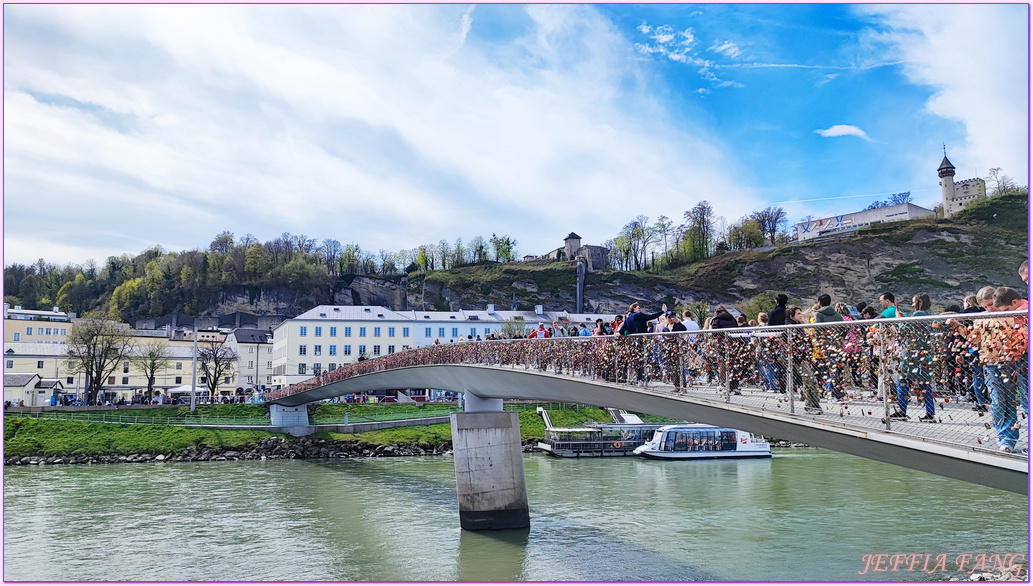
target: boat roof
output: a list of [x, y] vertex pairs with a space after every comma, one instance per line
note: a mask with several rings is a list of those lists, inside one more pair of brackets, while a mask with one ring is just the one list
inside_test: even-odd
[[666, 431], [674, 429], [706, 429], [739, 431], [732, 428], [720, 427], [708, 424], [692, 423], [688, 423], [686, 424], [675, 424], [665, 425], [659, 428], [658, 431]]

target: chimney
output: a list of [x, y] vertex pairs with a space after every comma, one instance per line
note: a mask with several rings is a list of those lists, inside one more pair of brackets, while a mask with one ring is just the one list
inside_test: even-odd
[[489, 313], [493, 313], [495, 312], [495, 308], [494, 304], [487, 304], [487, 312]]

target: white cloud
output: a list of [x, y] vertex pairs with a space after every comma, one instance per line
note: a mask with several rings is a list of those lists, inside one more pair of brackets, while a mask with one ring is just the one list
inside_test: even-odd
[[[637, 214], [679, 216], [697, 195], [686, 186], [701, 185], [724, 196], [714, 206], [720, 214], [754, 206], [753, 193], [729, 179], [739, 176], [715, 140], [676, 129], [627, 61], [629, 42], [589, 6], [528, 5], [529, 32], [504, 46], [505, 61], [470, 42], [477, 29], [477, 12], [461, 6], [202, 6], [21, 6], [5, 10], [5, 255], [9, 260], [32, 261], [42, 252], [60, 254], [57, 263], [138, 251], [158, 243], [173, 250], [203, 246], [224, 229], [268, 240], [285, 231], [357, 243], [369, 250], [409, 248], [425, 243], [499, 233], [516, 238], [520, 252], [538, 254], [556, 247], [564, 234], [576, 230], [589, 243], [601, 243]], [[39, 209], [55, 211], [40, 228]], [[20, 30], [50, 30], [44, 39]], [[686, 31], [672, 32], [674, 42], [687, 40]], [[45, 236], [51, 249], [32, 245]]]
[[834, 125], [827, 129], [814, 130], [813, 132], [821, 136], [826, 137], [856, 136], [870, 142], [873, 141], [864, 131], [857, 127], [852, 125]]
[[[990, 167], [999, 167], [1022, 182], [1028, 181], [1029, 166], [1029, 52], [1029, 5], [953, 4], [937, 6], [934, 11], [919, 5], [868, 5], [858, 9], [877, 17], [889, 28], [887, 32], [871, 33], [874, 42], [890, 46], [890, 57], [904, 62], [903, 70], [911, 82], [932, 88], [933, 94], [925, 105], [930, 113], [964, 124], [966, 143], [959, 145], [947, 144], [950, 160], [961, 169], [977, 169], [985, 175]], [[937, 145], [943, 137], [923, 137], [930, 146]]]
[[716, 43], [709, 48], [708, 51], [714, 52], [725, 55], [731, 58], [738, 58], [742, 53], [738, 46], [734, 43], [730, 41], [725, 41], [722, 43]]

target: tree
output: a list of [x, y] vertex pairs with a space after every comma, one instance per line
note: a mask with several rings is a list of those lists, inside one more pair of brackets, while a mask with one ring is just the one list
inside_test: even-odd
[[209, 391], [209, 399], [213, 401], [216, 396], [220, 380], [231, 373], [238, 357], [234, 351], [220, 342], [212, 340], [199, 342], [198, 355], [197, 359], [200, 368], [205, 377], [206, 385]]
[[686, 233], [689, 251], [689, 260], [694, 261], [709, 257], [712, 244], [715, 239], [715, 230], [713, 210], [709, 203], [705, 200], [700, 202], [689, 211], [685, 212], [684, 218], [689, 227]]
[[771, 243], [774, 243], [776, 235], [782, 227], [786, 224], [787, 214], [783, 208], [771, 206], [762, 210], [753, 212], [749, 217], [758, 223], [761, 231], [770, 239]]
[[475, 236], [470, 243], [470, 250], [474, 262], [481, 262], [487, 260], [488, 256], [488, 247], [483, 237], [481, 236]]
[[133, 356], [132, 361], [144, 374], [147, 379], [147, 390], [144, 397], [148, 400], [152, 399], [154, 385], [157, 372], [166, 369], [171, 362], [172, 354], [164, 339], [156, 339], [139, 345]]
[[97, 393], [102, 390], [107, 379], [121, 363], [129, 359], [133, 350], [133, 338], [128, 325], [107, 319], [98, 313], [94, 313], [71, 324], [67, 338], [67, 347], [68, 365], [73, 373], [85, 373], [87, 382], [86, 395], [86, 402], [96, 401]]
[[234, 237], [232, 233], [228, 231], [224, 231], [215, 238], [210, 245], [210, 251], [225, 254], [231, 250], [234, 244]]
[[510, 262], [514, 260], [517, 253], [515, 249], [516, 241], [505, 235], [498, 237], [494, 232], [489, 241], [491, 245], [496, 262]]
[[668, 252], [668, 236], [673, 225], [673, 222], [666, 215], [662, 215], [657, 218], [653, 229], [655, 233], [661, 236], [663, 243], [663, 249], [665, 254]]
[[329, 275], [333, 276], [337, 267], [337, 260], [342, 251], [342, 245], [337, 239], [324, 239], [318, 251], [322, 254], [323, 261]]
[[907, 192], [902, 192], [891, 195], [887, 202], [888, 205], [897, 205], [912, 202], [912, 197], [910, 191], [905, 191]]
[[989, 169], [989, 176], [991, 187], [991, 196], [999, 196], [1012, 191], [1016, 189], [1016, 184], [1012, 178], [1006, 175], [1002, 174], [1002, 169], [998, 167]]
[[530, 329], [521, 317], [514, 317], [512, 318], [507, 318], [503, 323], [500, 329], [503, 336], [507, 338], [526, 338], [530, 331]]

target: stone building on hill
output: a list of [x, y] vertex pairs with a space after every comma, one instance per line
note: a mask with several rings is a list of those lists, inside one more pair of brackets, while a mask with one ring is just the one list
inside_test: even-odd
[[944, 217], [949, 218], [958, 213], [962, 209], [977, 199], [986, 197], [986, 191], [985, 180], [978, 178], [967, 179], [957, 183], [953, 179], [955, 172], [955, 168], [945, 155], [938, 169], [942, 194], [942, 201]]
[[564, 246], [545, 254], [540, 258], [562, 261], [572, 261], [582, 257], [586, 262], [588, 270], [600, 270], [609, 268], [609, 249], [603, 246], [587, 245], [582, 245], [580, 236], [572, 232], [564, 239]]

